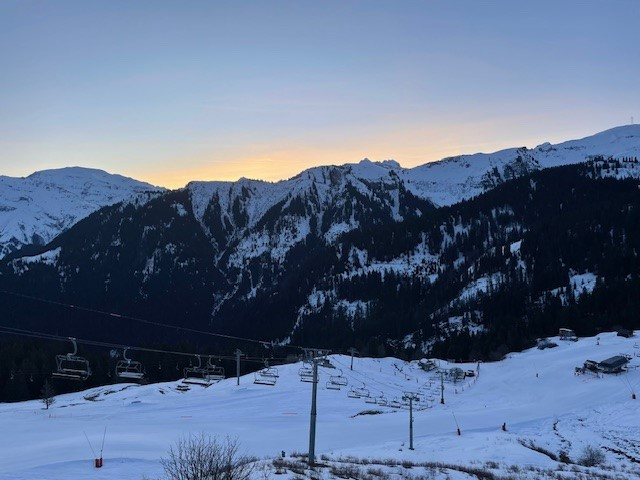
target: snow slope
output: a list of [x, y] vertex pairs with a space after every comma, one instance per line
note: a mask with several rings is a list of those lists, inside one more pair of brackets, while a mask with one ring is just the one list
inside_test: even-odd
[[78, 221], [102, 207], [120, 202], [136, 195], [151, 191], [159, 191], [163, 189], [124, 176], [109, 174], [101, 170], [76, 167], [41, 171], [24, 178], [0, 176], [0, 258], [24, 245], [35, 244], [45, 244]]
[[[484, 466], [504, 473], [512, 465], [518, 465], [523, 475], [511, 478], [546, 478], [541, 472], [563, 470], [564, 466], [530, 446], [556, 453], [564, 450], [575, 461], [588, 443], [605, 451], [608, 472], [619, 474], [616, 478], [639, 478], [640, 445], [637, 434], [640, 423], [640, 401], [631, 399], [631, 391], [640, 387], [640, 371], [635, 368], [620, 376], [576, 376], [573, 370], [587, 359], [600, 360], [622, 353], [640, 354], [636, 338], [626, 339], [607, 332], [598, 338], [585, 338], [575, 343], [557, 341], [558, 348], [543, 350], [534, 349], [511, 355], [501, 362], [480, 364], [478, 376], [460, 382], [445, 381], [445, 405], [439, 404], [440, 375], [422, 371], [416, 362], [408, 363], [395, 359], [355, 359], [354, 370], [349, 370], [349, 357], [337, 355], [330, 357], [352, 386], [368, 388], [372, 396], [401, 397], [403, 391], [415, 391], [421, 396], [415, 416], [415, 451], [407, 450], [408, 412], [347, 397], [348, 386], [337, 392], [324, 388], [329, 375], [340, 373], [338, 369], [321, 369], [318, 402], [317, 454], [336, 459], [343, 457], [392, 458], [417, 462], [435, 461], [470, 466]], [[78, 393], [59, 396], [48, 412], [36, 401], [0, 405], [0, 480], [89, 478], [102, 479], [135, 479], [159, 477], [161, 469], [157, 461], [180, 435], [200, 432], [237, 437], [248, 454], [273, 458], [281, 452], [307, 451], [311, 384], [298, 381], [299, 363], [279, 367], [280, 376], [275, 387], [253, 385], [253, 375], [243, 376], [239, 388], [231, 378], [206, 389], [198, 387], [182, 394], [175, 390], [175, 382], [143, 386], [123, 384], [96, 388]], [[107, 427], [103, 469], [92, 469], [92, 453], [84, 434], [98, 451], [104, 428]], [[558, 478], [596, 478], [589, 475], [576, 476], [585, 469], [574, 465]], [[375, 415], [356, 415], [369, 409], [383, 412]], [[634, 356], [631, 366], [640, 365], [640, 357]], [[461, 365], [465, 369], [478, 369], [476, 364]], [[444, 475], [432, 478], [475, 478]], [[439, 366], [446, 369], [452, 366], [439, 360]], [[456, 435], [457, 423], [463, 435]], [[506, 433], [499, 427], [506, 422]]]

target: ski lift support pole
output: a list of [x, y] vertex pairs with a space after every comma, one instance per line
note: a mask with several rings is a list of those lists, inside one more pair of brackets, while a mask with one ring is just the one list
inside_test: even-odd
[[318, 357], [324, 357], [330, 353], [330, 350], [310, 349], [305, 349], [305, 353], [309, 352], [312, 356], [313, 368], [312, 396], [311, 401], [310, 424], [309, 449], [308, 452], [308, 463], [311, 468], [315, 465], [315, 443], [316, 431], [317, 409], [317, 396], [318, 374]]
[[241, 385], [240, 384], [240, 360], [242, 353], [241, 349], [236, 349], [235, 353], [236, 355], [236, 370], [237, 382], [237, 386]]

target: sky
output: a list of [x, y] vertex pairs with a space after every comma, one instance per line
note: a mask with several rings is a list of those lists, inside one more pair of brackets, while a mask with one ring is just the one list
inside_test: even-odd
[[635, 0], [583, 1], [327, 1], [67, 1], [1, 0], [0, 5], [0, 175], [25, 176], [37, 170], [75, 165], [97, 168], [172, 188], [184, 186], [189, 180], [234, 180], [241, 177], [277, 180], [290, 177], [311, 166], [393, 158], [407, 168], [452, 155], [580, 138], [640, 118], [640, 2]]

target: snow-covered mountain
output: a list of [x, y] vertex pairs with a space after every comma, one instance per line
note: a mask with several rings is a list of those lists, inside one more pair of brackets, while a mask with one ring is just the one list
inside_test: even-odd
[[[153, 312], [171, 323], [180, 317], [195, 328], [215, 326], [232, 334], [249, 327], [256, 337], [302, 342], [325, 335], [327, 343], [336, 336], [324, 327], [332, 324], [335, 335], [352, 334], [365, 338], [383, 335], [370, 352], [390, 339], [418, 348], [453, 325], [470, 324], [473, 332], [481, 331], [483, 319], [494, 318], [510, 309], [482, 313], [481, 296], [519, 287], [522, 313], [556, 299], [571, 307], [585, 290], [600, 291], [605, 284], [617, 291], [632, 288], [637, 272], [637, 181], [611, 182], [609, 178], [640, 178], [640, 126], [627, 126], [572, 142], [453, 158], [408, 170], [391, 161], [315, 167], [287, 180], [274, 183], [243, 179], [236, 182], [192, 182], [185, 188], [152, 195], [152, 201], [118, 204], [100, 210], [41, 248], [33, 248], [0, 262], [0, 283], [16, 291], [66, 292], [75, 298], [81, 291], [92, 298], [92, 305], [148, 316]], [[504, 328], [491, 346], [482, 344], [481, 355], [499, 358], [506, 345], [523, 348], [513, 340], [520, 337]], [[586, 332], [610, 324], [614, 316], [604, 311], [597, 322], [584, 327]], [[538, 331], [556, 327], [545, 317]], [[517, 325], [506, 316], [497, 325]], [[489, 191], [466, 202], [459, 201]], [[604, 283], [603, 272], [612, 277]]]
[[114, 204], [141, 194], [163, 191], [161, 188], [120, 175], [110, 174], [101, 170], [76, 167], [65, 168], [41, 171], [24, 178], [0, 176], [0, 258], [26, 245], [38, 245], [45, 244], [77, 222], [103, 206]]
[[[620, 158], [640, 156], [640, 125], [629, 125], [614, 128], [589, 137], [553, 145], [546, 143], [533, 148], [511, 148], [488, 154], [482, 153], [454, 157], [412, 168], [402, 168], [394, 159], [376, 163], [364, 158], [360, 163], [311, 168], [290, 179], [273, 183], [255, 180], [241, 179], [236, 182], [192, 182], [186, 187], [190, 195], [194, 214], [212, 239], [219, 244], [238, 243], [236, 251], [228, 260], [237, 266], [268, 251], [272, 257], [283, 258], [289, 248], [303, 240], [311, 227], [330, 243], [339, 235], [362, 226], [362, 219], [372, 220], [372, 215], [381, 215], [399, 221], [413, 215], [420, 216], [425, 212], [423, 206], [413, 204], [412, 196], [435, 206], [447, 206], [475, 196], [504, 182], [536, 170], [583, 162], [598, 156]], [[356, 204], [371, 199], [371, 204], [359, 209]], [[268, 211], [270, 222], [265, 222]]]
[[[293, 245], [301, 241], [312, 226], [329, 241], [362, 225], [344, 193], [348, 190], [364, 198], [371, 198], [391, 219], [402, 220], [409, 214], [421, 214], [408, 205], [407, 195], [419, 198], [436, 206], [450, 205], [479, 194], [505, 181], [538, 169], [582, 162], [599, 155], [614, 158], [640, 156], [640, 125], [628, 125], [615, 128], [581, 139], [553, 145], [546, 143], [533, 148], [511, 148], [488, 154], [482, 153], [452, 157], [413, 168], [403, 168], [394, 159], [376, 163], [366, 159], [354, 164], [314, 167], [290, 179], [277, 182], [243, 179], [236, 182], [192, 182], [186, 187], [191, 197], [194, 215], [216, 243], [239, 242], [239, 255], [229, 260], [238, 263], [269, 249], [281, 256]], [[118, 203], [140, 193], [163, 190], [149, 184], [99, 170], [74, 167], [37, 172], [25, 178], [0, 177], [0, 258], [25, 245], [47, 243], [75, 223], [103, 206]], [[266, 212], [275, 213], [274, 208], [283, 214], [277, 220], [280, 233], [277, 239], [265, 237], [263, 229]]]
[[627, 125], [613, 128], [578, 140], [572, 140], [557, 144], [544, 143], [532, 149], [524, 147], [507, 149], [488, 154], [480, 153], [446, 158], [438, 162], [430, 163], [410, 169], [403, 169], [399, 174], [415, 195], [432, 200], [437, 205], [450, 205], [478, 194], [504, 181], [521, 175], [529, 171], [583, 162], [597, 156], [620, 158], [640, 156], [640, 125]]
[[[451, 157], [412, 168], [403, 168], [394, 160], [375, 162], [365, 159], [355, 164], [347, 164], [336, 167], [319, 167], [310, 169], [288, 180], [272, 183], [243, 179], [236, 182], [193, 182], [188, 186], [194, 198], [198, 216], [202, 217], [209, 201], [214, 197], [219, 198], [222, 211], [230, 211], [236, 198], [242, 195], [249, 226], [256, 223], [267, 210], [287, 197], [311, 190], [313, 183], [322, 182], [329, 187], [338, 187], [338, 192], [347, 182], [355, 185], [359, 190], [364, 191], [362, 185], [374, 182], [384, 184], [400, 182], [416, 196], [430, 201], [439, 206], [450, 205], [477, 195], [503, 181], [533, 170], [583, 162], [596, 156], [613, 157], [636, 157], [640, 155], [640, 125], [628, 125], [613, 128], [579, 140], [572, 140], [557, 144], [544, 143], [532, 149], [524, 147], [507, 149], [491, 153], [481, 153]], [[332, 193], [330, 188], [324, 188], [322, 200], [326, 200], [326, 195]]]

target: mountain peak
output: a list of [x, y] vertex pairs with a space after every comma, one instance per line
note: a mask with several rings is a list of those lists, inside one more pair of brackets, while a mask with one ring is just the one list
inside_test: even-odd
[[16, 177], [0, 176], [0, 254], [0, 258], [13, 251], [30, 244], [46, 243], [80, 220], [102, 207], [120, 202], [151, 191], [158, 192], [166, 189], [119, 175], [111, 174], [102, 170], [75, 166], [56, 169], [41, 170], [26, 177]]

